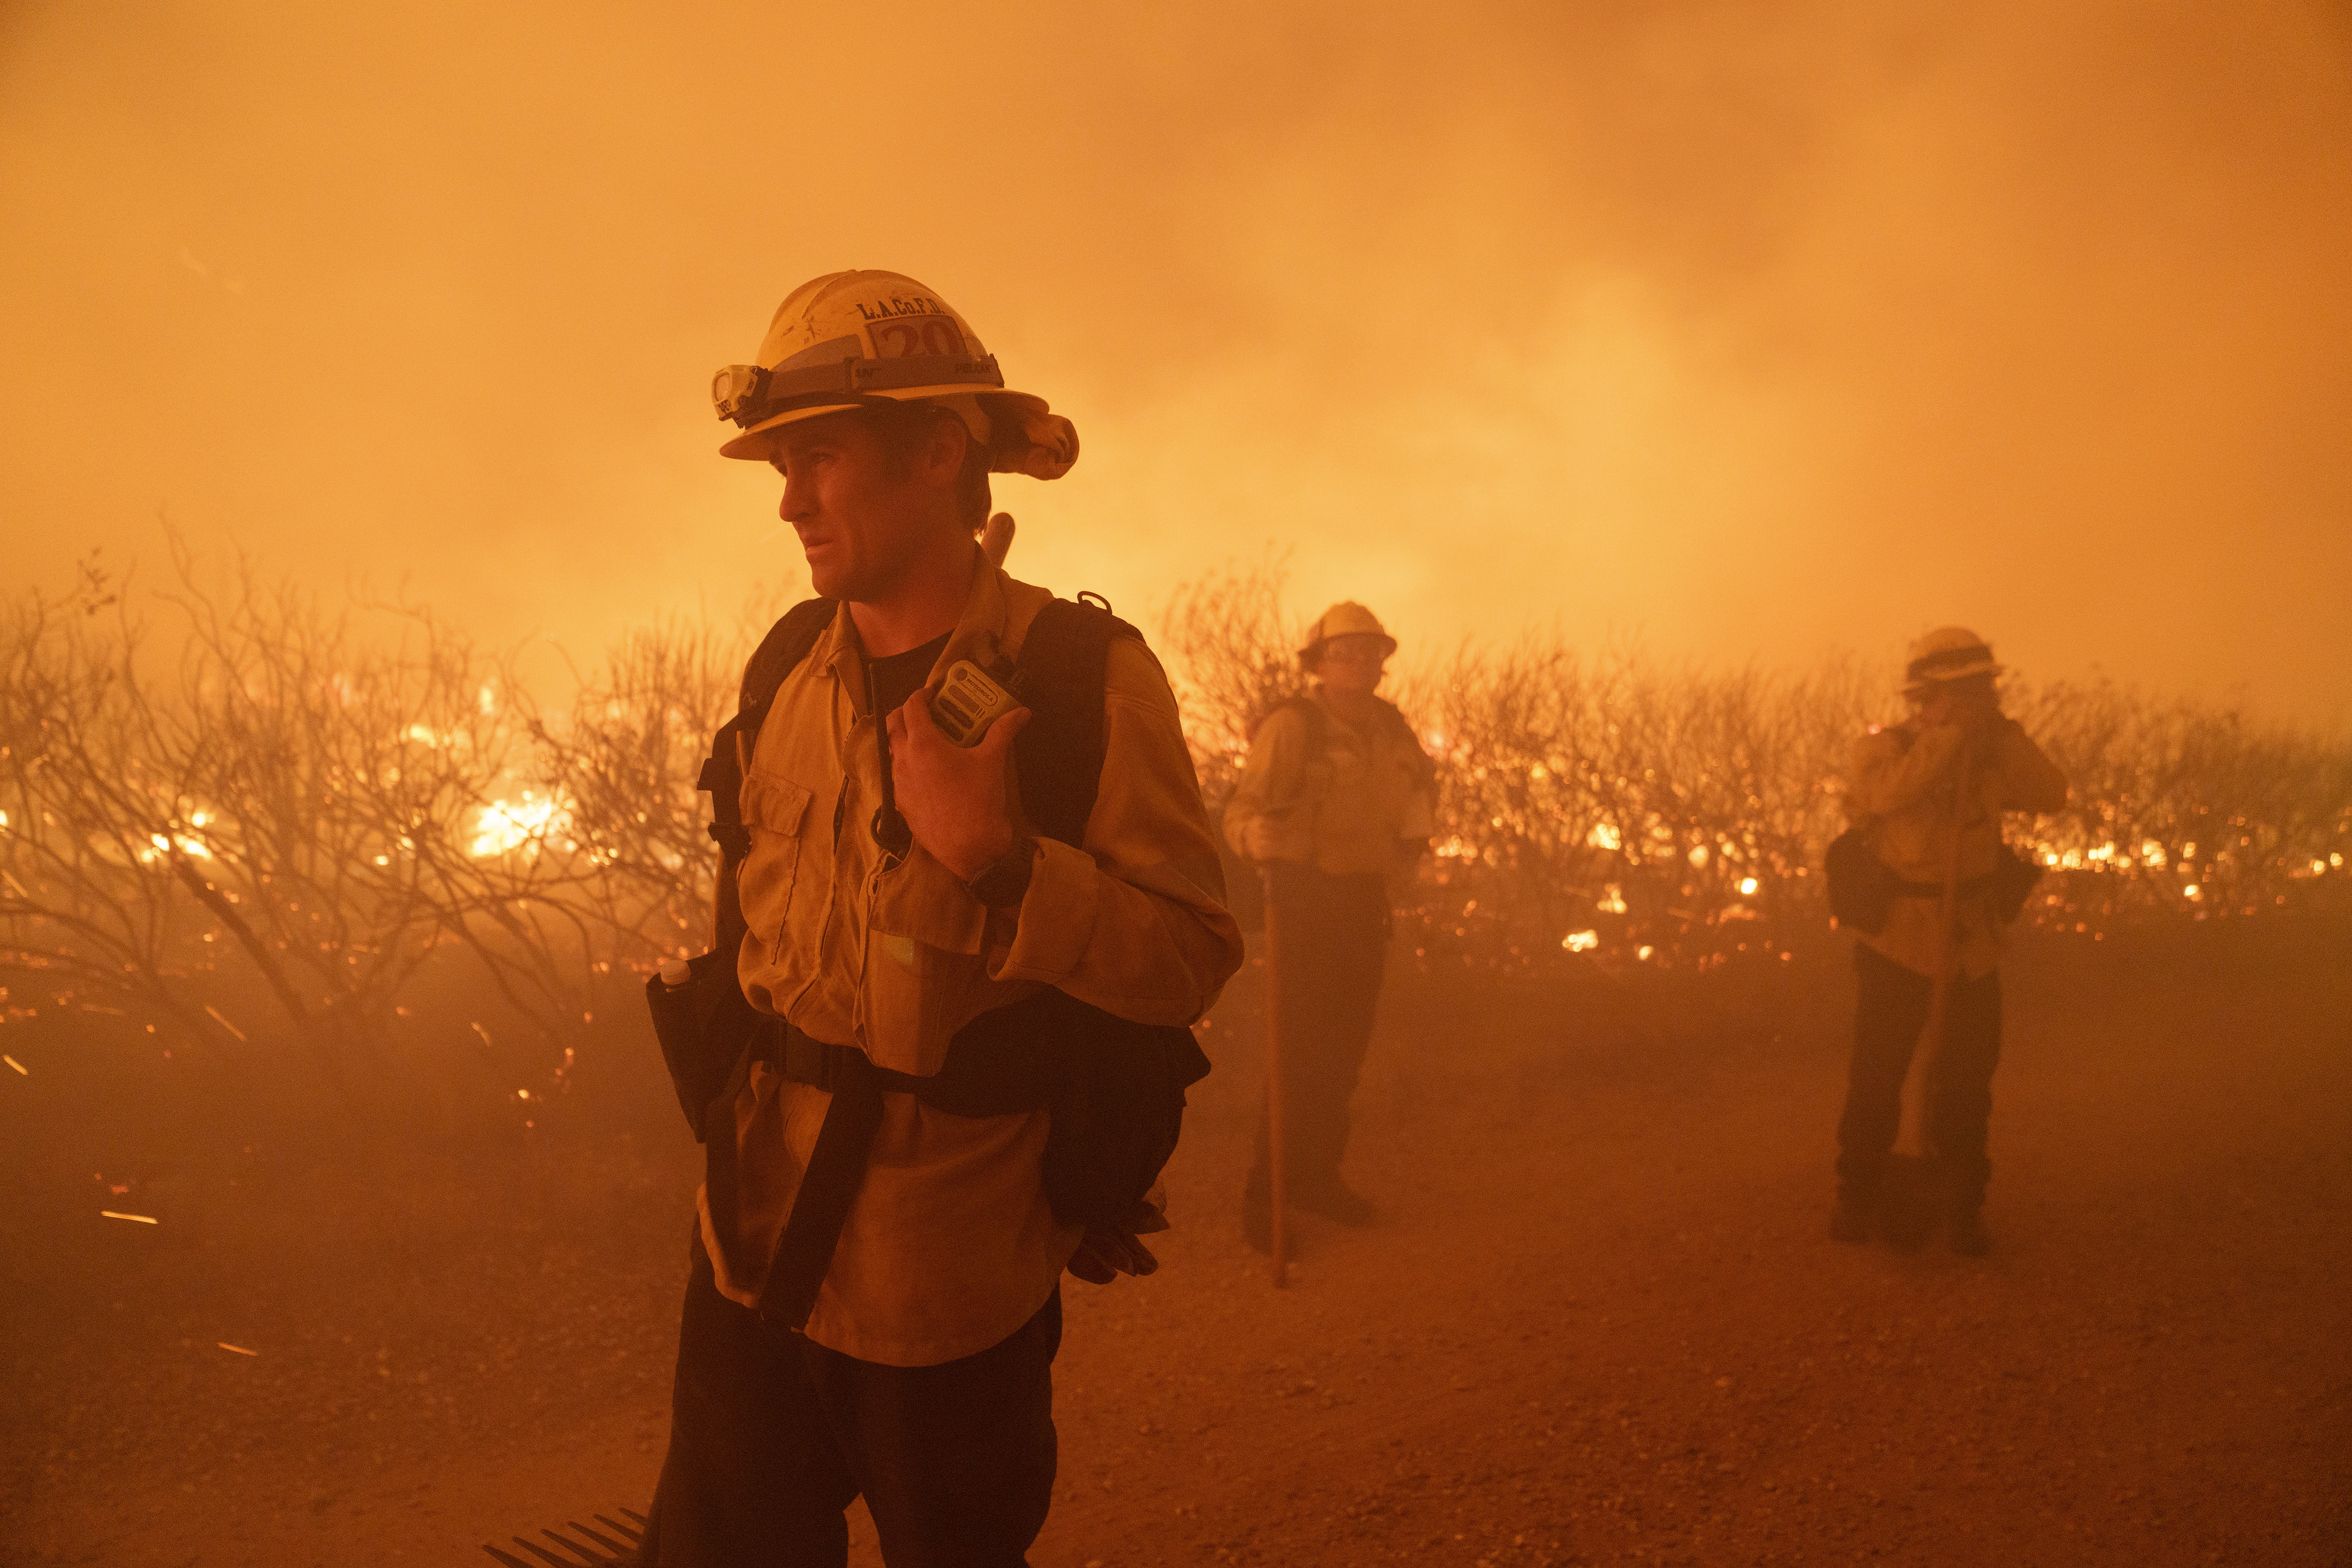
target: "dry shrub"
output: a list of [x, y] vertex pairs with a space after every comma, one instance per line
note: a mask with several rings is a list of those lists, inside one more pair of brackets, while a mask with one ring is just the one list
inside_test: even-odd
[[1177, 691], [1202, 787], [1213, 808], [1219, 808], [1231, 793], [1257, 724], [1280, 703], [1307, 688], [1297, 652], [1305, 636], [1304, 623], [1288, 616], [1281, 605], [1282, 569], [1271, 561], [1254, 569], [1228, 569], [1177, 588], [1161, 619], [1157, 648]]
[[581, 681], [566, 723], [533, 722], [536, 776], [544, 797], [563, 802], [564, 851], [577, 861], [575, 899], [594, 921], [597, 932], [595, 964], [603, 972], [639, 972], [672, 956], [688, 956], [709, 945], [718, 854], [708, 833], [709, 808], [695, 785], [713, 734], [733, 713], [748, 641], [741, 631], [723, 636], [709, 626], [676, 622], [625, 633], [609, 650], [603, 668]]
[[[1828, 841], [1843, 827], [1842, 782], [1853, 744], [1868, 724], [1898, 717], [1900, 704], [1883, 680], [1848, 658], [1803, 675], [1667, 664], [1628, 646], [1588, 657], [1556, 634], [1539, 632], [1501, 650], [1471, 644], [1405, 669], [1392, 690], [1440, 765], [1440, 837], [1404, 921], [1419, 956], [1434, 965], [1494, 970], [1578, 963], [1710, 968], [1745, 959], [1784, 960], [1828, 931], [1820, 867]], [[2038, 926], [2098, 934], [2133, 921], [2200, 919], [2343, 901], [2352, 837], [2352, 747], [2151, 698], [2125, 687], [2011, 684], [2007, 703], [2074, 783], [2068, 810], [2039, 820], [2020, 841], [2051, 873], [2028, 914]], [[1221, 809], [1254, 721], [1298, 680], [1276, 567], [1218, 574], [1178, 590], [1163, 636], [1212, 810]]]
[[2334, 907], [2345, 899], [2346, 860], [2352, 858], [2352, 746], [2294, 731], [2250, 723], [2239, 713], [2158, 700], [2123, 685], [2055, 682], [2013, 694], [2008, 704], [2073, 781], [2075, 795], [2065, 812], [2042, 822], [2035, 847], [2053, 877], [2034, 908], [2037, 921], [2053, 928], [2098, 931], [2153, 917], [2241, 918], [2280, 909]]
[[[728, 630], [678, 621], [620, 637], [559, 720], [533, 710], [499, 658], [418, 609], [324, 601], [242, 571], [215, 594], [176, 552], [173, 583], [137, 614], [93, 567], [74, 596], [24, 595], [0, 610], [0, 951], [9, 1012], [111, 1013], [250, 1065], [289, 1045], [364, 1101], [401, 1062], [451, 1092], [519, 1099], [518, 1081], [552, 1087], [595, 1009], [663, 958], [705, 946], [716, 853], [695, 779], [712, 731], [733, 711], [740, 663], [780, 604], [755, 605]], [[1440, 838], [1400, 923], [1424, 963], [1438, 971], [1687, 970], [1784, 958], [1827, 933], [1818, 865], [1841, 820], [1839, 784], [1853, 738], [1895, 706], [1881, 680], [1850, 661], [1802, 675], [1666, 664], [1630, 646], [1588, 654], [1542, 633], [1501, 648], [1469, 644], [1404, 669], [1394, 689], [1440, 764]], [[2042, 927], [2088, 932], [2341, 903], [2352, 845], [2352, 748], [2108, 685], [2015, 687], [2009, 703], [2075, 782], [2074, 803], [2034, 826], [2031, 847], [2053, 873], [2029, 913]], [[1204, 792], [1221, 808], [1258, 720], [1304, 686], [1277, 561], [1180, 587], [1156, 639], [1179, 690]], [[426, 980], [464, 998], [432, 1050], [404, 1018]], [[526, 1041], [481, 1026], [486, 992]], [[450, 1038], [464, 1043], [470, 1075], [448, 1073]]]
[[[249, 1068], [279, 1063], [285, 1045], [341, 1088], [349, 1105], [399, 1111], [404, 1088], [436, 1099], [436, 1068], [396, 1048], [403, 1005], [429, 966], [457, 957], [551, 1043], [579, 1012], [582, 921], [565, 897], [566, 870], [551, 858], [483, 853], [483, 837], [522, 804], [502, 795], [528, 753], [507, 668], [427, 613], [352, 601], [331, 608], [313, 595], [263, 581], [244, 563], [225, 588], [210, 589], [176, 549], [171, 588], [136, 600], [106, 591], [94, 573], [75, 600], [23, 596], [5, 610], [0, 710], [0, 965], [11, 973], [10, 1012], [127, 1013]], [[490, 1075], [510, 1082], [523, 1063], [509, 1052]], [[468, 1041], [487, 1054], [491, 1037], [478, 1026]]]

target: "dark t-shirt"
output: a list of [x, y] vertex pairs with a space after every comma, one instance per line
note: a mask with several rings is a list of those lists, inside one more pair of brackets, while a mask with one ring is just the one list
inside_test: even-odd
[[877, 713], [887, 721], [888, 713], [904, 705], [912, 694], [924, 684], [952, 634], [946, 633], [917, 648], [896, 655], [866, 660], [872, 683], [871, 689]]

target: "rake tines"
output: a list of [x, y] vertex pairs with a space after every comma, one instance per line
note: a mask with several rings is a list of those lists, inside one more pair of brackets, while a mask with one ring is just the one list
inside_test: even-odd
[[588, 1545], [549, 1529], [541, 1532], [571, 1555], [560, 1556], [522, 1537], [513, 1537], [513, 1544], [537, 1559], [537, 1563], [486, 1542], [483, 1550], [506, 1568], [538, 1568], [541, 1563], [561, 1568], [633, 1568], [637, 1562], [636, 1548], [642, 1540], [642, 1527], [648, 1522], [646, 1516], [624, 1508], [621, 1511], [634, 1525], [601, 1514], [591, 1516], [613, 1533], [607, 1535], [573, 1521], [565, 1525]]

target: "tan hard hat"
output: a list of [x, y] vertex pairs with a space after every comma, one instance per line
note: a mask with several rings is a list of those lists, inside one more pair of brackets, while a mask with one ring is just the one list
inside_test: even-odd
[[719, 417], [741, 427], [719, 450], [724, 457], [765, 461], [772, 455], [772, 432], [798, 421], [889, 402], [933, 401], [954, 410], [990, 453], [990, 469], [1055, 479], [1068, 470], [1077, 458], [1078, 438], [1070, 420], [1051, 414], [1044, 398], [1005, 389], [1001, 371], [963, 319], [921, 283], [901, 274], [877, 270], [850, 270], [824, 275], [794, 289], [779, 307], [760, 346], [757, 364], [726, 366], [713, 378], [712, 397]]
[[1385, 645], [1384, 656], [1395, 654], [1398, 645], [1370, 609], [1352, 601], [1342, 601], [1331, 606], [1307, 628], [1307, 643], [1300, 651], [1301, 658], [1311, 665], [1318, 656], [1323, 644], [1333, 637], [1354, 635], [1367, 635], [1380, 637]]
[[2005, 668], [1994, 660], [1990, 646], [1975, 633], [1961, 626], [1946, 626], [1928, 631], [1912, 644], [1907, 657], [1904, 690], [1917, 693], [1931, 684], [1979, 675], [2001, 673]]

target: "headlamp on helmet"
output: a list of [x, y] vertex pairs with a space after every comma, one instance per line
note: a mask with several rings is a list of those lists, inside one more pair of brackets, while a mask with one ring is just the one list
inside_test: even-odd
[[766, 400], [770, 373], [767, 368], [759, 365], [730, 364], [717, 373], [712, 383], [712, 399], [719, 417], [742, 425], [747, 423], [746, 411]]
[[950, 406], [986, 450], [990, 469], [1054, 479], [1068, 470], [1077, 457], [1077, 435], [1069, 419], [1053, 414], [1043, 398], [1008, 389], [999, 364], [961, 317], [923, 285], [901, 273], [856, 270], [824, 275], [795, 289], [779, 308], [752, 364], [729, 364], [714, 375], [710, 390], [716, 416], [740, 429], [720, 448], [727, 458], [771, 460], [776, 432], [791, 423], [844, 411], [922, 402]]
[[994, 356], [924, 355], [877, 360], [847, 356], [831, 362], [797, 366], [727, 365], [713, 379], [713, 400], [719, 417], [746, 428], [795, 407], [867, 405], [898, 401], [879, 395], [892, 390], [948, 384], [1002, 389], [1003, 378]]

